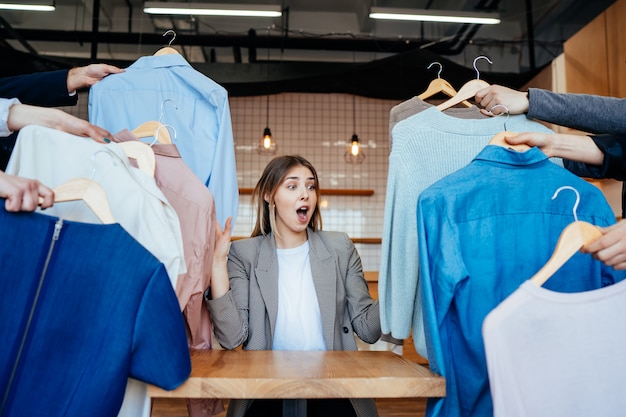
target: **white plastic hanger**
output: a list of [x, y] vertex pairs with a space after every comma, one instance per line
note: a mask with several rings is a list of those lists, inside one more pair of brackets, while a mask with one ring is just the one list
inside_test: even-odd
[[576, 201], [573, 210], [574, 218], [574, 222], [568, 225], [561, 234], [557, 242], [556, 247], [552, 255], [545, 265], [529, 280], [539, 286], [543, 285], [558, 269], [583, 247], [591, 243], [601, 237], [602, 233], [598, 227], [586, 222], [578, 220], [576, 211], [580, 200], [580, 195], [576, 189], [570, 186], [564, 186], [557, 189], [552, 199], [555, 199], [560, 191], [564, 189], [570, 189], [576, 193]]
[[[426, 69], [429, 69], [435, 64], [439, 65], [439, 70], [436, 78], [432, 80], [426, 90], [418, 96], [419, 99], [424, 100], [436, 95], [442, 93], [450, 97], [456, 96], [457, 92], [448, 81], [440, 77], [442, 70], [442, 64], [436, 61], [430, 64]], [[466, 101], [461, 102], [468, 107], [472, 106], [471, 102]]]
[[455, 96], [452, 97], [446, 101], [438, 105], [437, 108], [441, 111], [445, 110], [463, 101], [474, 97], [478, 91], [489, 86], [489, 84], [482, 80], [480, 80], [480, 74], [476, 66], [476, 61], [480, 59], [486, 59], [491, 64], [493, 63], [487, 56], [477, 56], [472, 63], [477, 75], [476, 79], [470, 81], [464, 84]]
[[500, 146], [522, 152], [529, 150], [531, 148], [526, 144], [510, 144], [504, 139], [507, 137], [512, 137], [518, 134], [514, 132], [507, 131], [506, 124], [510, 115], [509, 109], [505, 106], [501, 104], [496, 104], [491, 108], [490, 112], [492, 112], [494, 108], [499, 107], [503, 107], [506, 111], [506, 118], [504, 124], [504, 131], [498, 133], [491, 138], [489, 142], [490, 145], [495, 145]]

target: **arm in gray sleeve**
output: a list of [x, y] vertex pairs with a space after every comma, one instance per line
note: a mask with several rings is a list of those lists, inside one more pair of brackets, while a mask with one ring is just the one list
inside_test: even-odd
[[626, 135], [626, 99], [584, 94], [563, 94], [535, 88], [530, 88], [529, 93], [529, 108], [527, 117], [591, 133], [605, 133]]

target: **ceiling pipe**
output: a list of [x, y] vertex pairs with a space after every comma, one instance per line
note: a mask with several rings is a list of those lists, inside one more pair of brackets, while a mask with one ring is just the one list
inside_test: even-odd
[[[177, 34], [177, 44], [187, 46], [239, 47], [254, 48], [260, 45], [274, 49], [292, 49], [345, 51], [395, 53], [405, 52], [417, 49], [424, 44], [430, 43], [437, 40], [400, 39], [342, 38], [323, 38], [271, 36], [253, 35], [249, 33], [245, 35], [223, 35], [219, 34], [203, 35], [193, 35]], [[14, 39], [18, 36], [29, 41], [68, 42], [86, 43], [90, 42], [133, 45], [163, 45], [162, 34], [154, 33], [99, 32], [91, 31], [71, 31], [28, 29], [16, 29], [13, 34], [9, 33], [0, 33], [0, 39]]]
[[0, 29], [4, 29], [7, 33], [11, 34], [13, 38], [17, 40], [28, 52], [34, 55], [38, 55], [38, 52], [18, 33], [16, 31], [1, 15], [0, 17]]
[[126, 4], [128, 7], [128, 32], [131, 33], [132, 31], [132, 24], [133, 8], [132, 3], [129, 1], [131, 0], [125, 0]]
[[[433, 52], [442, 55], [456, 55], [462, 52], [465, 48], [472, 40], [482, 25], [476, 24], [463, 24], [452, 37], [449, 41], [437, 43], [434, 47], [430, 49]], [[497, 10], [500, 0], [481, 0], [473, 9], [481, 11], [490, 10]]]
[[528, 48], [530, 68], [533, 72], [536, 68], [535, 54], [534, 37], [534, 28], [533, 15], [532, 0], [526, 0], [527, 27], [528, 35]]
[[91, 58], [93, 61], [97, 60], [98, 40], [99, 27], [100, 5], [100, 0], [94, 0], [93, 4], [92, 27], [92, 36], [93, 34], [91, 45]]

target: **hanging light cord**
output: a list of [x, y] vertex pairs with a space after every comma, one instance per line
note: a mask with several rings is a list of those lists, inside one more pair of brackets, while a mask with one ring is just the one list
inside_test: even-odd
[[269, 127], [269, 103], [270, 99], [269, 94], [270, 69], [269, 67], [270, 55], [270, 41], [269, 37], [270, 31], [270, 27], [268, 27], [267, 30], [268, 43], [267, 50], [267, 54], [266, 65], [267, 69], [266, 73], [266, 95], [267, 93], [266, 102], [266, 127]]
[[355, 110], [356, 102], [355, 95], [353, 92], [352, 98], [353, 104], [352, 108], [353, 112], [353, 134], [356, 135], [356, 108]]

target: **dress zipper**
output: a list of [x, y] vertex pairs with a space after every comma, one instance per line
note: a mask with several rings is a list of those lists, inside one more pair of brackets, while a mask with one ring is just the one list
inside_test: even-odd
[[32, 322], [45, 277], [54, 248], [56, 241], [58, 241], [61, 229], [63, 225], [63, 220], [59, 218], [55, 224], [53, 233], [46, 259], [40, 276], [37, 289], [30, 311], [29, 315], [22, 338], [13, 366], [3, 398], [0, 407], [0, 416], [3, 415], [6, 404], [19, 363]]

